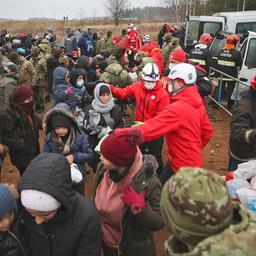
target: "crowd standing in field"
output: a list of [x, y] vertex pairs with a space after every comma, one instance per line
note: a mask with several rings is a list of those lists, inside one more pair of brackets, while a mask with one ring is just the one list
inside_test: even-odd
[[[208, 74], [212, 59], [208, 49], [213, 37], [204, 33], [195, 47], [187, 56], [184, 50], [184, 25], [180, 29], [175, 25], [164, 24], [157, 37], [157, 41], [152, 41], [153, 35], [142, 34], [132, 22], [118, 35], [113, 35], [111, 31], [97, 33], [90, 28], [84, 29], [68, 28], [63, 45], [59, 45], [53, 28], [48, 28], [46, 32], [35, 35], [21, 33], [17, 36], [10, 35], [5, 29], [0, 32], [0, 169], [4, 161], [5, 155], [9, 153], [12, 164], [17, 167], [21, 177], [17, 191], [11, 184], [0, 184], [0, 254], [16, 256], [46, 256], [50, 255], [75, 256], [95, 255], [113, 256], [156, 255], [153, 232], [162, 229], [165, 223], [172, 235], [165, 244], [166, 255], [230, 255], [234, 252], [238, 255], [255, 255], [255, 238], [256, 217], [239, 203], [232, 203], [226, 186], [220, 176], [203, 168], [203, 149], [212, 137], [213, 129], [207, 113], [205, 97], [212, 94], [215, 83]], [[248, 91], [243, 94], [231, 123], [230, 150], [230, 170], [236, 170], [238, 164], [256, 158], [256, 129], [255, 108], [256, 78], [254, 78]], [[230, 35], [218, 58], [218, 69], [237, 78], [237, 70], [241, 65], [242, 59], [235, 47], [239, 40], [238, 36]], [[95, 177], [92, 202], [84, 196], [85, 181], [91, 168]], [[234, 88], [234, 81], [228, 81], [227, 108], [232, 108], [231, 94]], [[162, 153], [164, 139], [167, 143], [168, 161], [163, 164]], [[39, 145], [39, 129], [44, 129], [45, 137], [43, 149]], [[134, 109], [135, 121], [130, 115]]]

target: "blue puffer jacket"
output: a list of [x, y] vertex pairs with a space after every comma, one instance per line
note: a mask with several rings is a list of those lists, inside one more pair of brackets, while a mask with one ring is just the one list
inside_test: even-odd
[[[72, 154], [74, 158], [74, 162], [78, 165], [79, 169], [83, 175], [84, 177], [85, 175], [85, 163], [93, 159], [93, 152], [87, 139], [85, 135], [78, 130], [76, 122], [74, 117], [68, 109], [68, 106], [65, 104], [58, 104], [57, 106], [48, 112], [46, 116], [44, 121], [46, 125], [48, 131], [52, 131], [53, 130], [51, 126], [51, 118], [56, 114], [60, 114], [60, 113], [66, 116], [72, 120], [73, 126], [75, 130], [75, 137], [73, 145], [72, 145], [70, 150], [70, 154]], [[51, 132], [49, 132], [46, 137], [45, 140], [44, 148], [43, 152], [48, 152], [59, 153], [57, 145], [51, 140]]]
[[[60, 103], [66, 103], [69, 107], [72, 112], [75, 112], [76, 108], [76, 107], [81, 100], [84, 95], [85, 91], [85, 87], [82, 87], [81, 89], [73, 87], [72, 86], [71, 84], [66, 81], [65, 81], [68, 70], [66, 68], [62, 67], [58, 67], [54, 70], [53, 75], [53, 88], [54, 104], [56, 105]], [[68, 88], [70, 87], [74, 88], [72, 94], [68, 94], [64, 91]]]

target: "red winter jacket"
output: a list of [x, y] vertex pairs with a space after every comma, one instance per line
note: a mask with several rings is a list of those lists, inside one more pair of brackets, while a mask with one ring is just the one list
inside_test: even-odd
[[170, 102], [170, 98], [167, 92], [163, 87], [162, 82], [159, 80], [153, 90], [147, 90], [144, 86], [143, 80], [134, 83], [124, 88], [117, 88], [111, 85], [110, 85], [112, 93], [114, 96], [122, 100], [129, 99], [127, 98], [135, 97], [136, 111], [136, 121], [139, 121], [143, 122], [149, 119], [153, 118], [163, 110]]
[[126, 49], [129, 51], [130, 49], [134, 54], [137, 53], [141, 48], [142, 44], [141, 40], [141, 36], [139, 35], [138, 31], [134, 30], [132, 30], [126, 35], [124, 44]]
[[154, 118], [145, 122], [144, 124], [138, 127], [142, 133], [145, 141], [151, 141], [165, 135], [168, 148], [168, 158], [172, 167], [174, 172], [178, 171], [180, 167], [188, 166], [193, 167], [201, 167], [203, 163], [203, 159], [202, 152], [204, 147], [212, 137], [212, 126], [210, 122], [201, 98], [195, 85], [187, 88], [175, 96], [171, 97], [171, 103], [160, 113]]
[[154, 48], [154, 49], [150, 51], [149, 57], [151, 57], [155, 62], [158, 67], [160, 73], [160, 77], [162, 77], [164, 70], [164, 64], [162, 50], [159, 48]]

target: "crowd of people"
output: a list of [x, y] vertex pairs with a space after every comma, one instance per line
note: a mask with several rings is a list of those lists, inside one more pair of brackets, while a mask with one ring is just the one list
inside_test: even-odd
[[[212, 59], [208, 49], [213, 37], [204, 33], [188, 56], [184, 50], [184, 25], [180, 29], [175, 25], [164, 24], [155, 42], [152, 35], [142, 35], [134, 24], [130, 23], [119, 35], [113, 35], [111, 31], [97, 33], [90, 28], [82, 29], [69, 28], [61, 46], [52, 28], [36, 35], [21, 33], [17, 36], [12, 36], [2, 29], [0, 40], [0, 169], [7, 153], [20, 174], [18, 189], [10, 184], [0, 184], [0, 255], [23, 256], [46, 256], [51, 255], [82, 256], [113, 256], [156, 255], [153, 233], [166, 226], [170, 232], [170, 237], [163, 246], [167, 255], [255, 255], [255, 239], [256, 217], [248, 210], [237, 202], [232, 202], [223, 179], [214, 172], [203, 169], [203, 149], [212, 138], [213, 129], [206, 110], [206, 96], [212, 94], [215, 81], [208, 74]], [[238, 164], [255, 158], [256, 125], [255, 112], [256, 78], [254, 78], [248, 91], [244, 93], [231, 123], [230, 152], [230, 170], [235, 170]], [[235, 47], [240, 39], [232, 34], [218, 57], [219, 69], [236, 77], [242, 59]], [[91, 169], [95, 180], [92, 199], [85, 197], [86, 180]], [[228, 80], [227, 100], [229, 109], [232, 103], [230, 98], [235, 85]], [[164, 164], [162, 156], [164, 141], [166, 141], [168, 160]], [[39, 129], [43, 129], [44, 142], [41, 150], [39, 143]]]

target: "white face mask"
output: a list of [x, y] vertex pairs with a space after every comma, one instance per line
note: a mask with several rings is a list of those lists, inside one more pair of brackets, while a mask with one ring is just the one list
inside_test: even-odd
[[156, 81], [151, 82], [153, 81], [144, 81], [144, 85], [147, 90], [151, 90], [155, 88], [154, 87], [156, 86]]
[[78, 80], [76, 84], [76, 87], [81, 88], [84, 84], [84, 80]]
[[169, 66], [169, 70], [170, 70], [174, 67], [175, 67], [176, 64], [172, 63], [170, 63]]

